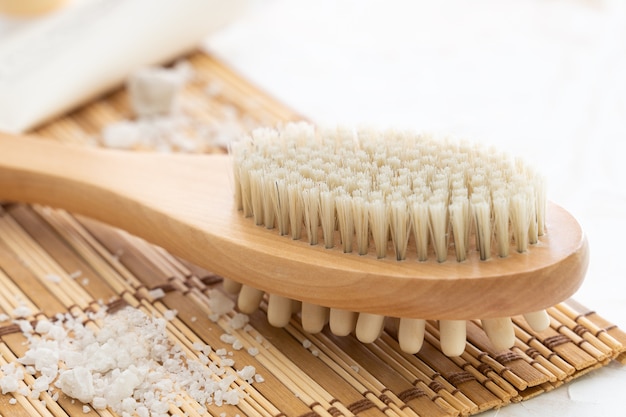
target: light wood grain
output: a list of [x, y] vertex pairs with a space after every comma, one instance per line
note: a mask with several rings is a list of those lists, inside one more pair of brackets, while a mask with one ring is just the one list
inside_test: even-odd
[[49, 205], [94, 218], [146, 239], [187, 260], [231, 279], [269, 292], [304, 301], [336, 308], [402, 317], [449, 319], [470, 319], [508, 316], [547, 308], [571, 296], [582, 283], [588, 262], [588, 245], [584, 233], [574, 218], [562, 208], [550, 204], [547, 222], [548, 233], [525, 254], [516, 253], [505, 259], [478, 260], [478, 254], [471, 254], [466, 262], [400, 261], [343, 253], [338, 249], [326, 249], [279, 235], [275, 231], [256, 226], [234, 208], [230, 160], [226, 155], [180, 155], [116, 151], [58, 144], [43, 140], [1, 134], [0, 139], [0, 199]]

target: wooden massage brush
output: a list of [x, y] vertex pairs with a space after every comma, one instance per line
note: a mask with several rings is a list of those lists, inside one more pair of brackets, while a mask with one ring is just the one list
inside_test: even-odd
[[256, 129], [249, 137], [234, 143], [231, 155], [190, 155], [119, 151], [61, 144], [38, 138], [0, 134], [0, 199], [57, 207], [104, 222], [127, 231], [226, 278], [225, 289], [239, 292], [238, 307], [244, 313], [254, 312], [267, 292], [268, 321], [277, 326], [284, 326], [300, 307], [303, 329], [317, 333], [327, 324], [335, 335], [355, 334], [363, 342], [373, 342], [382, 331], [386, 317], [399, 318], [398, 339], [404, 352], [417, 352], [421, 347], [426, 319], [438, 320], [442, 351], [449, 356], [460, 355], [465, 347], [465, 320], [480, 320], [496, 351], [512, 347], [515, 337], [510, 317], [521, 314], [537, 332], [550, 325], [545, 309], [570, 297], [583, 281], [588, 261], [588, 245], [580, 226], [566, 210], [546, 201], [544, 179], [523, 163], [493, 150], [407, 132], [337, 129], [324, 131], [304, 123], [291, 123], [280, 129]]

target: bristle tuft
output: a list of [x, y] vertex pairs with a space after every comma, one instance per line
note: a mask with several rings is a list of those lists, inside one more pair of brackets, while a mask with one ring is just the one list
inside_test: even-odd
[[475, 251], [481, 260], [509, 256], [512, 248], [516, 252], [525, 252], [545, 234], [546, 192], [545, 179], [519, 159], [515, 160], [493, 149], [404, 131], [351, 130], [343, 128], [319, 129], [305, 123], [290, 123], [279, 129], [256, 129], [251, 136], [231, 146], [234, 159], [235, 203], [246, 217], [252, 217], [257, 225], [278, 229], [278, 233], [300, 241], [304, 236], [312, 246], [321, 243], [329, 249], [339, 246], [344, 253], [372, 254], [383, 259], [392, 247], [397, 260], [414, 259], [421, 262], [431, 259], [441, 263], [453, 258], [462, 263]]

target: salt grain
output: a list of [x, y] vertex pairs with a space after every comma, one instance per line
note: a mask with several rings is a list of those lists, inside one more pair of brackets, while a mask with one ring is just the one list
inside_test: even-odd
[[128, 79], [127, 84], [129, 94], [132, 107], [136, 115], [140, 117], [147, 117], [168, 114], [173, 111], [177, 103], [178, 94], [186, 79], [185, 74], [183, 74], [176, 69], [170, 69], [155, 67], [137, 69]]
[[235, 306], [235, 302], [219, 290], [213, 289], [208, 292], [209, 299], [208, 302], [208, 306], [213, 314], [220, 316], [229, 313], [233, 310]]
[[69, 276], [71, 279], [75, 279], [79, 278], [82, 274], [82, 272], [81, 270], [77, 270], [69, 274]]
[[163, 316], [166, 320], [170, 321], [175, 319], [178, 313], [178, 311], [174, 309], [170, 310], [166, 310], [163, 314]]
[[12, 311], [12, 316], [18, 318], [24, 318], [29, 317], [32, 313], [31, 309], [24, 305], [21, 305], [17, 307]]
[[249, 316], [245, 314], [240, 313], [236, 313], [231, 319], [229, 323], [230, 327], [234, 330], [242, 329], [243, 328], [247, 326], [249, 321]]
[[231, 345], [237, 340], [236, 337], [230, 334], [225, 333], [220, 336], [220, 340], [223, 342]]
[[165, 297], [165, 293], [163, 289], [161, 288], [156, 288], [149, 291], [148, 294], [152, 299], [156, 300]]
[[45, 277], [45, 279], [51, 282], [55, 283], [59, 283], [61, 282], [61, 278], [59, 275], [53, 274], [46, 274]]

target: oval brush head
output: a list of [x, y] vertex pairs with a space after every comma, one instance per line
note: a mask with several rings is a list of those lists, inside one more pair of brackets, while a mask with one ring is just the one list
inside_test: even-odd
[[[399, 267], [409, 263], [432, 270], [439, 264], [443, 272], [453, 278], [463, 277], [464, 270], [472, 269], [476, 275], [506, 275], [516, 268], [541, 268], [546, 261], [538, 248], [553, 244], [547, 234], [546, 219], [548, 208], [545, 179], [529, 165], [492, 148], [404, 131], [352, 130], [346, 129], [320, 130], [306, 123], [291, 123], [280, 129], [257, 129], [249, 137], [232, 145], [236, 205], [243, 215], [252, 218], [254, 223], [290, 238], [344, 253], [348, 256], [379, 259], [394, 258]], [[318, 332], [329, 322], [332, 333], [344, 335], [354, 332], [362, 342], [374, 342], [384, 327], [385, 315], [360, 313], [302, 303], [302, 325], [307, 332]], [[461, 354], [465, 345], [465, 319], [479, 319], [497, 351], [512, 347], [515, 340], [512, 322], [508, 316], [475, 317], [461, 314], [458, 319], [439, 318], [439, 331], [444, 353], [452, 356]], [[401, 348], [408, 352], [417, 352], [422, 344], [425, 320], [438, 317], [402, 317], [398, 327], [398, 338]], [[294, 301], [271, 293], [268, 300], [268, 320], [276, 326], [285, 326], [294, 312]], [[227, 282], [227, 289], [239, 292], [239, 309], [249, 313], [257, 309], [264, 292], [248, 286], [242, 287]], [[539, 332], [549, 326], [549, 318], [544, 311], [522, 311], [530, 326]], [[444, 291], [432, 295], [443, 307], [449, 301]], [[417, 286], [413, 291], [429, 291]]]

